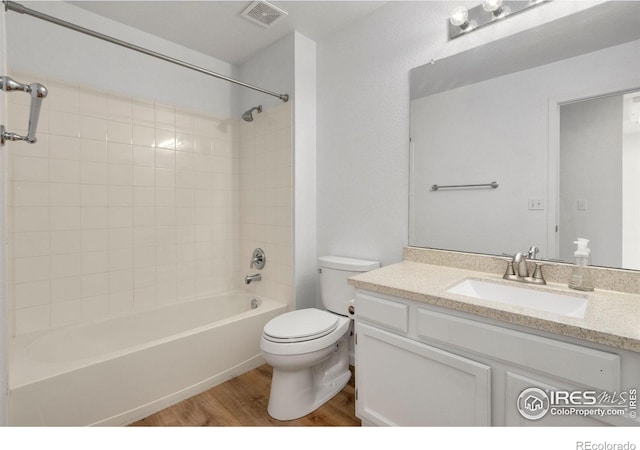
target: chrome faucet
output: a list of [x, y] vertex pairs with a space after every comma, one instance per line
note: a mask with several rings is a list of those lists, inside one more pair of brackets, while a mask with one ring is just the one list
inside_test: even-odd
[[245, 276], [245, 284], [247, 284], [247, 285], [254, 281], [260, 281], [262, 277], [260, 273], [257, 273], [257, 274]]
[[[541, 265], [536, 262], [533, 274], [530, 275], [527, 266], [527, 256], [523, 253], [516, 253], [513, 257], [512, 261], [509, 261], [503, 278], [509, 280], [533, 284], [544, 285], [546, 284], [542, 272]], [[532, 247], [528, 253], [529, 254], [535, 248], [537, 251], [537, 247]]]

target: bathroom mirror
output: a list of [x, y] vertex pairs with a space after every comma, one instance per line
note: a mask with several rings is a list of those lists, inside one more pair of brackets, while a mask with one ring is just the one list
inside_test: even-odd
[[[409, 245], [504, 256], [528, 250], [533, 244], [539, 248], [538, 258], [573, 262], [573, 242], [578, 237], [590, 239], [593, 265], [640, 269], [640, 183], [640, 132], [636, 107], [640, 104], [640, 2], [607, 2], [572, 15], [411, 70], [410, 194]], [[602, 110], [604, 117], [593, 115]]]

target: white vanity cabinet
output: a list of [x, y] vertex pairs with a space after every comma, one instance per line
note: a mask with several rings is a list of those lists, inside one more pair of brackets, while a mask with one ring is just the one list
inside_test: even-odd
[[356, 348], [356, 380], [358, 394], [356, 414], [362, 419], [377, 425], [420, 426], [426, 425], [443, 426], [490, 425], [490, 367], [466, 358], [382, 330], [359, 322], [356, 327], [358, 342]]
[[357, 289], [355, 306], [356, 407], [356, 415], [367, 425], [414, 426], [469, 426], [510, 425], [520, 426], [619, 425], [640, 425], [637, 421], [622, 417], [606, 417], [547, 414], [539, 420], [525, 419], [515, 406], [522, 391], [532, 386], [549, 391], [571, 391], [586, 390], [616, 392], [633, 388], [640, 382], [640, 355], [622, 350], [552, 337], [526, 329], [423, 303]]

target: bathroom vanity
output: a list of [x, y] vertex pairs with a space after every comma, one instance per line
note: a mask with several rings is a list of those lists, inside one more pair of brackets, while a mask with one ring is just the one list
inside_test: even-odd
[[[603, 425], [640, 426], [634, 398], [640, 383], [640, 293], [597, 289], [592, 293], [579, 293], [558, 282], [569, 268], [565, 265], [547, 266], [548, 286], [521, 287], [542, 297], [549, 293], [586, 300], [586, 309], [574, 315], [536, 309], [536, 305], [520, 306], [453, 293], [451, 288], [469, 279], [509, 286], [520, 284], [503, 280], [499, 271], [507, 262], [501, 258], [450, 252], [405, 248], [405, 261], [351, 278], [350, 282], [356, 289], [356, 415], [367, 425], [426, 426], [597, 426]], [[523, 392], [532, 386], [552, 396], [548, 413], [535, 420], [523, 417], [517, 406]], [[637, 273], [618, 273], [617, 284], [628, 291], [637, 291]], [[584, 414], [588, 407], [604, 412]], [[571, 397], [562, 397], [562, 392], [573, 393]], [[622, 409], [624, 416], [610, 411]], [[573, 411], [566, 409], [553, 406], [574, 407]]]

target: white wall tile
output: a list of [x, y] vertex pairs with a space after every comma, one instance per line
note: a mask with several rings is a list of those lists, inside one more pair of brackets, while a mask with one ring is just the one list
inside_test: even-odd
[[118, 121], [123, 122], [133, 122], [133, 112], [132, 103], [129, 98], [114, 96], [108, 96], [107, 101], [107, 115], [109, 119]]
[[174, 149], [176, 148], [175, 136], [175, 132], [162, 129], [155, 129], [155, 145], [157, 148]]
[[82, 161], [99, 162], [103, 163], [107, 161], [107, 141], [101, 141], [84, 139], [80, 139], [80, 160]]
[[16, 232], [39, 231], [49, 231], [49, 225], [50, 207], [14, 207], [12, 210], [12, 231]]
[[48, 279], [38, 281], [19, 283], [14, 286], [15, 306], [17, 309], [28, 308], [35, 306], [47, 305], [50, 301], [50, 284]]
[[[146, 147], [141, 145], [133, 145], [133, 161], [134, 165], [139, 166], [150, 167], [154, 167], [155, 163], [155, 149], [152, 147]], [[135, 144], [135, 138], [133, 143]]]
[[107, 135], [109, 142], [123, 143], [128, 144], [132, 144], [133, 129], [131, 123], [113, 121], [109, 120], [107, 123]]
[[49, 182], [72, 183], [79, 183], [81, 178], [81, 166], [79, 161], [50, 159], [49, 164]]
[[107, 118], [107, 99], [105, 94], [99, 91], [95, 90], [81, 89], [79, 93], [79, 111], [81, 114], [103, 118]]
[[79, 115], [77, 114], [59, 111], [49, 117], [49, 134], [53, 135], [75, 137], [79, 137]]
[[13, 233], [11, 237], [13, 245], [13, 256], [18, 257], [45, 256], [49, 255], [51, 250], [50, 241], [50, 236], [49, 232], [27, 232]]
[[103, 118], [86, 116], [81, 116], [79, 122], [79, 136], [84, 139], [91, 139], [101, 141], [105, 141], [107, 136], [107, 120]]
[[50, 261], [49, 256], [37, 256], [33, 257], [17, 257], [13, 258], [14, 270], [14, 279], [15, 283], [21, 283], [26, 282], [46, 280], [50, 278]]
[[49, 174], [49, 160], [44, 158], [37, 158], [22, 156], [17, 156], [11, 155], [10, 158], [11, 169], [10, 176], [13, 181], [24, 181], [47, 182]]
[[[20, 151], [10, 146], [8, 212], [11, 233], [9, 250], [12, 304], [16, 335], [190, 300], [197, 296], [240, 285], [238, 248], [241, 199], [239, 188], [240, 159], [233, 157], [234, 146], [239, 140], [217, 118], [161, 104], [54, 81], [55, 91], [43, 111], [56, 111], [46, 120], [42, 118], [38, 143]], [[282, 224], [275, 213], [268, 217], [272, 226]], [[16, 102], [11, 108], [28, 108], [27, 102]], [[272, 167], [284, 161], [279, 156]], [[228, 280], [233, 273], [239, 280]], [[287, 278], [278, 272], [279, 281]]]
[[76, 183], [49, 183], [50, 201], [50, 205], [58, 207], [65, 206], [80, 206], [81, 202], [81, 193], [80, 184]]
[[105, 185], [97, 185], [81, 184], [80, 187], [80, 205], [85, 207], [88, 206], [109, 206], [109, 187]]
[[157, 148], [156, 153], [155, 166], [158, 168], [175, 169], [176, 164], [175, 163], [176, 158], [175, 155], [175, 150], [168, 149], [164, 148]]
[[88, 274], [82, 276], [82, 298], [108, 294], [109, 290], [109, 277], [108, 273], [98, 273], [94, 274]]
[[133, 160], [133, 150], [132, 145], [128, 144], [108, 142], [107, 146], [107, 150], [108, 156], [107, 162], [111, 164], [120, 164], [131, 165]]
[[114, 185], [118, 185], [131, 186], [133, 183], [133, 167], [129, 165], [115, 164], [108, 164], [108, 184]]
[[92, 162], [82, 161], [80, 166], [81, 174], [81, 184], [107, 184], [108, 178], [108, 167], [106, 163], [102, 162]]
[[49, 141], [49, 158], [61, 159], [80, 160], [80, 139], [76, 137], [50, 135], [48, 139]]
[[51, 279], [78, 276], [82, 274], [82, 257], [81, 253], [73, 253], [69, 254], [51, 255]]
[[81, 217], [81, 207], [77, 206], [73, 207], [50, 207], [50, 231], [69, 230], [80, 230], [82, 222]]
[[60, 327], [70, 325], [81, 321], [82, 317], [82, 303], [80, 299], [51, 304], [51, 327]]
[[134, 99], [132, 103], [132, 107], [133, 123], [139, 125], [151, 127], [155, 127], [155, 111], [153, 102], [151, 102], [139, 99]]
[[60, 302], [67, 302], [65, 301], [80, 299], [82, 296], [81, 286], [82, 288], [82, 280], [80, 276], [63, 278], [56, 279], [52, 279], [50, 283], [51, 298], [51, 302], [55, 303]]
[[78, 253], [82, 251], [82, 237], [78, 230], [72, 230], [50, 231], [50, 246], [51, 254]]
[[21, 181], [19, 182], [13, 182], [9, 184], [9, 193], [8, 204], [12, 206], [49, 206], [49, 184], [36, 182]]
[[104, 228], [108, 226], [109, 216], [109, 207], [81, 207], [81, 227], [83, 230], [100, 229]]
[[[82, 251], [85, 252], [95, 251], [108, 250], [109, 246], [109, 236], [108, 229], [103, 227], [107, 224], [103, 223], [101, 228], [95, 229], [83, 229], [81, 233], [82, 245]], [[104, 209], [106, 215], [106, 208], [99, 208]]]
[[17, 335], [22, 335], [50, 328], [50, 305], [46, 305], [17, 309], [15, 313], [15, 331]]
[[109, 268], [109, 252], [105, 250], [101, 251], [86, 251], [82, 253], [82, 274], [84, 275], [108, 272]]

